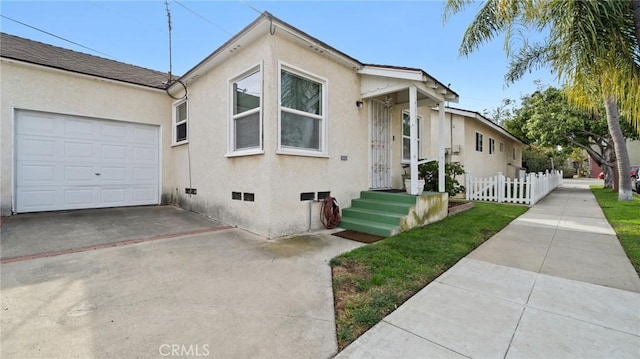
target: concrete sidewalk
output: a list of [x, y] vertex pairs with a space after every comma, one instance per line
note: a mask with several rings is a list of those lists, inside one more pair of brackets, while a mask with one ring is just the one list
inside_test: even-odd
[[405, 303], [340, 353], [336, 358], [640, 358], [640, 280], [588, 187], [580, 183], [568, 181], [561, 186]]

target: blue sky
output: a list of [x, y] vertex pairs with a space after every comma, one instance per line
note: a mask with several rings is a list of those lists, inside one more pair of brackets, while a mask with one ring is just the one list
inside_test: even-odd
[[[420, 68], [450, 87], [460, 95], [460, 103], [451, 105], [479, 112], [497, 107], [504, 98], [517, 99], [535, 90], [535, 79], [547, 85], [557, 85], [556, 78], [544, 69], [530, 73], [518, 82], [506, 88], [503, 80], [508, 64], [503, 48], [503, 39], [497, 39], [485, 45], [468, 57], [458, 57], [458, 50], [464, 31], [474, 16], [479, 4], [473, 4], [463, 13], [455, 15], [444, 25], [442, 19], [443, 5], [440, 1], [206, 1], [168, 0], [172, 18], [173, 74], [183, 74], [260, 15], [252, 7], [260, 11], [269, 11], [273, 15], [364, 63], [416, 67]], [[62, 47], [166, 72], [169, 68], [167, 18], [164, 1], [4, 1], [0, 2], [0, 14], [101, 52], [97, 53], [0, 17], [0, 31]]]

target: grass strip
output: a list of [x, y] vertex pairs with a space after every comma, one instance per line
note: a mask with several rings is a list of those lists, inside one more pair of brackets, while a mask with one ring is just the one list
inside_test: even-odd
[[601, 186], [590, 186], [591, 190], [596, 198], [607, 219], [617, 234], [620, 242], [636, 271], [640, 276], [640, 197], [635, 194], [632, 201], [618, 201], [618, 196], [617, 192], [613, 192], [609, 189], [605, 189]]
[[366, 246], [361, 247], [341, 255], [331, 260], [338, 346], [340, 351], [363, 333], [381, 320], [405, 301], [456, 263], [479, 245], [499, 231], [527, 210], [526, 206], [475, 202], [473, 208], [424, 227], [414, 229]]

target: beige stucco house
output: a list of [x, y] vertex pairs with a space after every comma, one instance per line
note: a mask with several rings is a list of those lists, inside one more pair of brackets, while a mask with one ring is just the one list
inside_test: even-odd
[[[510, 178], [519, 178], [522, 167], [522, 158], [523, 142], [500, 126], [484, 116], [477, 112], [451, 107], [446, 107], [445, 126], [445, 149], [447, 162], [460, 162], [464, 167], [465, 171], [475, 177], [487, 177], [494, 176], [499, 172]], [[434, 110], [432, 117], [438, 116]], [[460, 182], [464, 184], [464, 177]]]
[[[457, 102], [458, 95], [421, 69], [364, 64], [276, 18], [265, 13], [180, 78], [169, 79], [166, 74], [2, 34], [1, 61], [1, 165], [0, 214], [136, 205], [174, 204], [271, 238], [320, 228], [318, 199], [329, 194], [339, 200], [342, 207], [349, 207], [363, 190], [402, 188], [402, 163], [406, 163], [414, 175], [422, 159], [435, 160], [444, 165], [447, 147], [453, 159], [458, 155], [472, 171], [489, 171], [474, 153], [469, 153], [475, 131], [483, 133], [487, 147], [491, 138], [505, 143], [504, 152], [491, 153], [487, 160], [505, 156], [517, 147], [519, 167], [520, 149], [505, 131], [467, 115], [467, 111], [445, 108], [445, 102]], [[454, 124], [453, 136], [447, 135], [451, 129], [445, 117], [452, 115]], [[493, 170], [507, 171], [503, 166], [485, 164]], [[417, 194], [417, 180], [412, 180], [410, 191]], [[457, 137], [461, 126], [465, 134]]]

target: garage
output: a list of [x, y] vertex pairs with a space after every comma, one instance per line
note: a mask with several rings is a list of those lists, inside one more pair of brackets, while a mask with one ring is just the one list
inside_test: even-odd
[[15, 142], [14, 153], [16, 173], [15, 212], [21, 213], [28, 212], [159, 204], [160, 169], [159, 164], [159, 126], [33, 111], [15, 110]]

